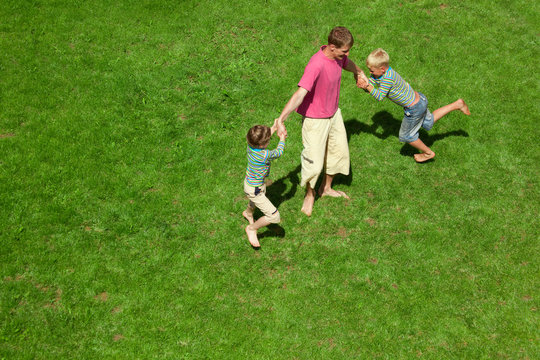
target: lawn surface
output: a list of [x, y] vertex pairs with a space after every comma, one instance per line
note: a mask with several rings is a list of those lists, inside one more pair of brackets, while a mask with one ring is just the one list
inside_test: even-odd
[[[0, 320], [0, 359], [359, 359], [539, 359], [539, 182], [540, 174], [539, 3], [522, 1], [298, 1], [119, 1], [3, 0], [0, 4]], [[356, 38], [349, 57], [366, 70], [363, 59], [377, 46], [389, 51], [392, 66], [416, 89], [427, 95], [431, 111], [462, 96], [473, 114], [451, 113], [421, 137], [437, 154], [435, 161], [420, 165], [413, 161], [414, 150], [396, 139], [403, 111], [388, 100], [379, 103], [355, 87], [351, 73], [343, 73], [340, 105], [348, 132], [352, 174], [336, 178], [335, 188], [347, 192], [352, 200], [318, 198], [311, 219], [300, 213], [304, 190], [300, 186], [301, 118], [294, 113], [286, 123], [289, 135], [283, 157], [273, 163], [268, 194], [280, 211], [283, 223], [260, 232], [261, 251], [254, 251], [246, 240], [242, 185], [246, 162], [245, 132], [254, 124], [272, 124], [293, 92], [309, 58], [324, 44], [332, 26], [346, 25]]]

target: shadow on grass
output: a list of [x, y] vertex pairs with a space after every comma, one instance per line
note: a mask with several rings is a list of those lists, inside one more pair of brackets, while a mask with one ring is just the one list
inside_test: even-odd
[[[401, 119], [397, 119], [387, 111], [382, 111], [375, 114], [372, 118], [373, 124], [369, 125], [361, 122], [354, 118], [345, 121], [345, 125], [347, 132], [347, 136], [349, 141], [352, 134], [369, 133], [382, 140], [386, 139], [391, 136], [398, 138], [399, 131], [401, 126]], [[435, 142], [450, 136], [459, 136], [468, 137], [469, 135], [465, 130], [458, 130], [452, 131], [442, 134], [429, 135], [424, 129], [420, 129], [420, 139], [430, 148]], [[412, 157], [418, 151], [408, 144], [404, 144], [400, 151], [400, 155]]]
[[[273, 182], [267, 186], [267, 196], [274, 205], [279, 209], [280, 204], [294, 197], [299, 186], [300, 182], [300, 177], [301, 165], [298, 165], [295, 169], [291, 171], [285, 176]], [[336, 175], [333, 181], [333, 185], [337, 184], [341, 184], [349, 186], [351, 185], [353, 177], [352, 165], [351, 167], [349, 175], [342, 175], [340, 174]], [[324, 170], [319, 177], [316, 184], [315, 189], [318, 189], [322, 181], [324, 172]], [[286, 180], [288, 179], [292, 185], [290, 190], [285, 193], [287, 187]], [[316, 192], [316, 199], [319, 198], [318, 192]]]
[[[401, 124], [401, 119], [396, 119], [392, 114], [387, 111], [381, 111], [372, 116], [372, 124], [368, 125], [355, 118], [344, 121], [346, 129], [348, 143], [353, 134], [367, 133], [373, 135], [382, 140], [386, 139], [391, 136], [398, 138], [399, 131]], [[275, 181], [267, 187], [267, 196], [274, 205], [278, 208], [284, 202], [294, 197], [300, 183], [299, 176], [302, 165], [298, 165], [295, 169], [291, 171], [285, 176]], [[469, 137], [468, 133], [463, 130], [458, 130], [449, 132], [442, 134], [429, 135], [425, 130], [420, 129], [420, 137], [425, 144], [430, 148], [435, 142], [450, 136], [458, 136]], [[354, 176], [353, 164], [351, 164], [349, 175], [338, 175], [334, 178], [333, 185], [340, 184], [348, 186], [352, 184]], [[408, 144], [404, 144], [400, 151], [400, 155], [411, 157], [418, 151]], [[318, 189], [322, 180], [323, 176], [319, 176], [315, 189]], [[286, 180], [288, 179], [292, 185], [290, 190], [286, 192], [287, 187]], [[316, 198], [320, 197], [316, 194]]]
[[[267, 186], [267, 196], [272, 203], [279, 209], [279, 205], [284, 202], [294, 197], [300, 182], [299, 175], [301, 168], [299, 164], [295, 169], [291, 171], [285, 176], [271, 183], [271, 185]], [[286, 180], [288, 179], [292, 185], [290, 190], [286, 192], [287, 187]]]
[[284, 238], [286, 233], [284, 228], [277, 224], [271, 224], [266, 227], [264, 232], [257, 234], [259, 240], [260, 239], [267, 237], [275, 237]]
[[[287, 200], [291, 199], [295, 194], [300, 181], [299, 180], [300, 165], [285, 176], [273, 182], [269, 185], [267, 185], [266, 195], [273, 205], [279, 209], [280, 204]], [[264, 231], [258, 234], [258, 238], [261, 239], [267, 237], [275, 237], [284, 238], [286, 233], [284, 228], [278, 224], [269, 224]], [[290, 190], [285, 193], [287, 186], [286, 181], [288, 178], [292, 185]], [[256, 209], [254, 215], [257, 220], [259, 216], [263, 216], [259, 209]]]
[[[295, 194], [300, 181], [299, 180], [300, 164], [295, 169], [285, 176], [267, 185], [266, 195], [273, 205], [279, 209], [280, 204], [287, 200], [291, 199]], [[275, 237], [284, 238], [286, 233], [284, 228], [278, 224], [271, 224], [265, 227], [263, 232], [257, 234], [258, 238], [261, 239], [267, 237]], [[258, 208], [256, 208], [254, 214], [255, 221], [262, 216], [264, 216]], [[288, 178], [292, 185], [290, 190], [285, 193], [287, 186], [286, 181]]]

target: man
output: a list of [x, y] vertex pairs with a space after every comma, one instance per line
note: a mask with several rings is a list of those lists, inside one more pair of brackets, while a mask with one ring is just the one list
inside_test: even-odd
[[362, 70], [358, 67], [348, 58], [349, 52], [354, 42], [352, 35], [346, 27], [334, 27], [328, 37], [328, 44], [321, 47], [319, 51], [311, 58], [298, 85], [298, 89], [292, 96], [276, 121], [278, 132], [286, 134], [284, 123], [288, 116], [295, 110], [303, 117], [302, 133], [303, 149], [301, 157], [301, 186], [306, 186], [306, 193], [301, 211], [307, 215], [311, 216], [315, 199], [314, 187], [320, 174], [324, 167], [325, 173], [318, 192], [320, 196], [344, 197], [349, 198], [344, 192], [335, 190], [331, 188], [334, 176], [339, 173], [349, 175], [350, 162], [346, 131], [338, 104], [342, 69], [352, 72], [358, 85], [367, 83], [367, 78]]

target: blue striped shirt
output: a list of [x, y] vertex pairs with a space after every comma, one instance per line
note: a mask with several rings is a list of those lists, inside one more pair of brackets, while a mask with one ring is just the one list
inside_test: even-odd
[[247, 157], [248, 163], [246, 171], [246, 179], [248, 184], [254, 187], [262, 186], [264, 183], [264, 179], [270, 174], [270, 165], [271, 161], [278, 158], [282, 155], [285, 145], [284, 141], [280, 141], [276, 149], [272, 150], [254, 148], [248, 145], [247, 150]]
[[415, 101], [415, 93], [411, 86], [395, 71], [390, 66], [380, 78], [374, 78], [373, 74], [369, 79], [370, 84], [374, 87], [370, 94], [379, 101], [382, 101], [386, 96], [395, 103], [403, 107], [408, 107]]

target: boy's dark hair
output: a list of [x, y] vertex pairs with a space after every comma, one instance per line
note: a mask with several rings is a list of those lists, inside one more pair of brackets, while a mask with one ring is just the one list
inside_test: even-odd
[[262, 148], [266, 147], [272, 135], [270, 127], [263, 125], [254, 125], [248, 132], [246, 138], [248, 143], [251, 147], [258, 148]]
[[354, 43], [353, 37], [350, 31], [346, 27], [338, 26], [339, 27], [334, 27], [331, 31], [328, 36], [328, 44], [334, 44], [337, 48], [341, 48], [345, 46], [349, 46], [352, 47]]

